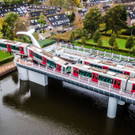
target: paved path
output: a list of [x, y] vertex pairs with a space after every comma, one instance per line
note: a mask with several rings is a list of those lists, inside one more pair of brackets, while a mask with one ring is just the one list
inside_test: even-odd
[[16, 64], [15, 66], [14, 62], [10, 62], [10, 63], [5, 64], [1, 66], [0, 67], [0, 77], [5, 75], [17, 69]]

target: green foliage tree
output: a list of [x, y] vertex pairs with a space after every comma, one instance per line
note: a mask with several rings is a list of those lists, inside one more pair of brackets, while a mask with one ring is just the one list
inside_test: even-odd
[[119, 46], [116, 40], [113, 45], [113, 48], [116, 52], [119, 48]]
[[112, 46], [113, 46], [115, 41], [116, 41], [116, 37], [114, 33], [110, 38], [109, 41], [109, 45]]
[[101, 13], [100, 13], [98, 8], [91, 8], [87, 13], [85, 16], [84, 21], [83, 20], [84, 27], [88, 32], [89, 33], [93, 36], [93, 35], [95, 32], [99, 27], [99, 25], [101, 21]]
[[73, 11], [72, 13], [69, 17], [70, 21], [70, 23], [74, 22], [75, 18], [75, 13]]
[[107, 11], [105, 17], [104, 15], [103, 19], [106, 25], [106, 29], [108, 30], [111, 29], [113, 33], [114, 31], [116, 35], [117, 34], [117, 30], [118, 31], [125, 27], [126, 25], [127, 16], [127, 12], [125, 6], [121, 4], [116, 4], [118, 5], [115, 5]]
[[74, 43], [75, 39], [74, 35], [75, 36], [74, 32], [73, 31], [70, 36], [69, 42], [70, 41], [72, 43]]
[[42, 29], [43, 29], [43, 25], [47, 24], [46, 23], [44, 15], [41, 13], [39, 19], [37, 20], [40, 24]]
[[134, 41], [133, 36], [130, 36], [127, 40], [125, 46], [125, 47], [131, 49], [133, 47], [134, 43]]
[[6, 15], [4, 19], [4, 23], [5, 21], [9, 26], [13, 28], [15, 23], [18, 18], [18, 14], [12, 12], [10, 12], [7, 14]]
[[100, 47], [103, 45], [102, 39], [100, 38], [97, 43], [97, 46]]
[[86, 44], [86, 39], [83, 35], [83, 37], [81, 37], [81, 44], [84, 45]]
[[98, 31], [96, 31], [93, 37], [94, 42], [97, 43], [100, 38], [101, 38], [101, 33]]

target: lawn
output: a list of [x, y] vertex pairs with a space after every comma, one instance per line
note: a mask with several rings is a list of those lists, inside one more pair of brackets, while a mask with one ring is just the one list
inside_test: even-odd
[[40, 43], [41, 47], [45, 47], [50, 45], [56, 42], [55, 39], [45, 39], [40, 41], [39, 40], [39, 45]]
[[[116, 40], [119, 46], [119, 48], [124, 49], [125, 49], [126, 39], [117, 38]], [[110, 37], [102, 36], [103, 45], [108, 46], [109, 46], [109, 43], [108, 42]], [[93, 43], [94, 43], [93, 39], [91, 39], [86, 42]]]
[[4, 60], [8, 58], [13, 57], [13, 54], [9, 55], [11, 54], [4, 51], [0, 51], [0, 61]]

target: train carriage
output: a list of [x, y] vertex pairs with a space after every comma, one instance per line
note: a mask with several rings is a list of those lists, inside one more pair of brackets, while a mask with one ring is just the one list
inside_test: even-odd
[[126, 91], [130, 93], [135, 93], [135, 78], [130, 78], [128, 81]]
[[71, 72], [73, 76], [77, 77], [81, 76], [91, 79], [91, 81], [98, 83], [101, 83], [105, 85], [110, 85], [114, 88], [118, 89], [122, 89], [125, 90], [126, 88], [126, 84], [127, 80], [129, 77], [127, 75], [121, 74], [116, 73], [104, 70], [105, 69], [100, 69], [86, 65], [81, 64], [77, 63], [77, 64], [72, 65], [72, 72]]
[[31, 45], [30, 44], [18, 42], [4, 39], [1, 39], [0, 42], [0, 49], [4, 51], [11, 52], [21, 55], [23, 55], [27, 56], [27, 47]]
[[89, 65], [93, 67], [95, 67], [101, 69], [105, 69], [105, 70], [121, 74], [123, 74], [127, 75], [131, 77], [135, 77], [135, 68], [133, 67], [132, 67], [121, 65], [116, 64], [110, 61], [104, 61], [91, 58], [82, 58], [80, 63], [87, 65]]
[[55, 67], [56, 71], [60, 72], [64, 72], [66, 73], [67, 71], [67, 67], [69, 71], [68, 64], [66, 61], [59, 58], [55, 56], [51, 55], [50, 54], [46, 52], [41, 49], [34, 46], [30, 46], [29, 48], [28, 46], [28, 56], [32, 57], [31, 58], [39, 63], [49, 67], [49, 68], [54, 69]]

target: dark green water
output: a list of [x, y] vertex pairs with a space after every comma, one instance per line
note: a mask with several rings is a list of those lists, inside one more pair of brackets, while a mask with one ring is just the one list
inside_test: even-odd
[[18, 80], [18, 76], [17, 72], [15, 72], [3, 78], [1, 78], [0, 87], [3, 90], [0, 90], [0, 135], [135, 135], [135, 106], [131, 105], [122, 106], [118, 106], [117, 118], [112, 120], [107, 118], [106, 114], [108, 97], [104, 96], [95, 93], [89, 92], [91, 93], [81, 92], [85, 90], [81, 89], [75, 87], [71, 88], [66, 87], [60, 82], [56, 80], [49, 78], [49, 83], [48, 87], [43, 87], [38, 85], [31, 82], [23, 82]]

